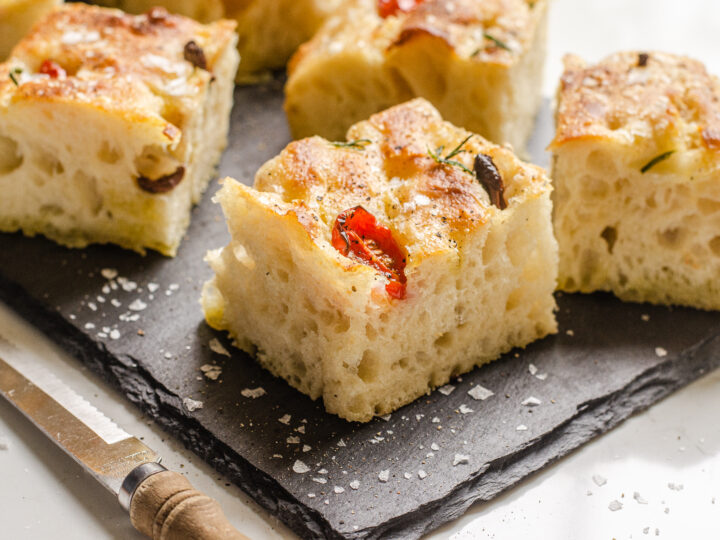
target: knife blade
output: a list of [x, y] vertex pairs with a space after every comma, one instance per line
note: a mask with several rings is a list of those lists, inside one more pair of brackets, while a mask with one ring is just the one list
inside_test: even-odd
[[136, 438], [127, 433], [43, 367], [32, 362], [7, 360], [0, 357], [0, 394], [6, 399], [117, 498], [128, 513], [136, 529], [156, 540], [178, 540], [191, 538], [201, 540], [221, 539], [248, 540], [230, 525], [216, 501], [193, 489], [185, 477], [160, 466], [160, 456]]

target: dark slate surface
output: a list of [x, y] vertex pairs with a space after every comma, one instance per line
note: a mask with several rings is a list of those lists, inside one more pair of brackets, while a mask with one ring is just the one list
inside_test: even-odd
[[[348, 423], [324, 412], [323, 408], [258, 368], [250, 358], [234, 350], [231, 358], [212, 352], [207, 343], [215, 337], [231, 350], [226, 338], [205, 326], [198, 302], [201, 285], [211, 274], [201, 258], [206, 250], [226, 244], [227, 236], [219, 208], [210, 201], [215, 184], [195, 211], [191, 228], [176, 260], [153, 254], [144, 257], [107, 245], [81, 251], [67, 250], [41, 238], [30, 239], [17, 235], [0, 235], [0, 298], [44, 330], [88, 366], [104, 375], [130, 400], [305, 538], [414, 538], [462, 514], [475, 501], [485, 501], [654, 402], [720, 364], [720, 314], [622, 303], [607, 295], [574, 296], [558, 295], [560, 333], [453, 381], [454, 389], [448, 396], [437, 391], [392, 414], [388, 420], [378, 419], [366, 425]], [[225, 155], [220, 172], [249, 182], [258, 166], [285, 146], [288, 136], [281, 108], [280, 82], [263, 87], [237, 89], [231, 147]], [[550, 114], [545, 106], [531, 153], [543, 162], [542, 145], [549, 140]], [[496, 393], [485, 401], [475, 401], [467, 392], [478, 383]], [[223, 374], [214, 382], [203, 377], [199, 368], [205, 364], [221, 365]], [[183, 405], [183, 398], [204, 401], [204, 407], [191, 413]], [[244, 397], [240, 391], [262, 387], [267, 393], [259, 398]], [[296, 474], [291, 468], [298, 458], [312, 469], [306, 474]], [[116, 269], [120, 277], [110, 282], [100, 274], [102, 268]], [[520, 403], [532, 395], [543, 403], [531, 409]], [[453, 466], [455, 454], [469, 455], [469, 462]], [[390, 479], [382, 483], [377, 476], [387, 469]], [[535, 366], [544, 380], [530, 374], [530, 364]], [[667, 356], [658, 357], [656, 347], [667, 349]], [[286, 414], [292, 415], [287, 425], [278, 420]]]

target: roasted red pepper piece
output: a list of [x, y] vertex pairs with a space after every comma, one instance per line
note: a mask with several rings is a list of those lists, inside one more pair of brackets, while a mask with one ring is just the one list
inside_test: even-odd
[[385, 18], [394, 15], [398, 12], [406, 12], [411, 10], [424, 1], [425, 0], [378, 0], [378, 12], [381, 17]]
[[384, 275], [389, 281], [385, 288], [390, 297], [402, 300], [406, 294], [406, 277], [404, 271], [406, 264], [406, 257], [403, 251], [393, 237], [390, 229], [378, 223], [375, 217], [361, 206], [357, 206], [340, 213], [336, 218], [332, 232], [332, 244], [342, 255], [374, 268]]
[[43, 61], [40, 67], [39, 72], [43, 74], [49, 75], [52, 79], [62, 78], [66, 78], [66, 72], [59, 64], [52, 60], [47, 59]]

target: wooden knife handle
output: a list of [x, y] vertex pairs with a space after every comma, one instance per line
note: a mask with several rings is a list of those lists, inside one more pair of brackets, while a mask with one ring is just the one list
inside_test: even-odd
[[194, 489], [187, 478], [175, 472], [166, 470], [147, 477], [135, 490], [130, 503], [130, 516], [133, 526], [142, 533], [155, 540], [249, 540], [246, 536], [240, 533], [229, 523], [217, 501]]

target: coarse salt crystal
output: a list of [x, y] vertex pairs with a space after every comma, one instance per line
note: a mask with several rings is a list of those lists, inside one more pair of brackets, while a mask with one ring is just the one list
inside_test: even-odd
[[634, 492], [633, 497], [639, 504], [648, 504], [646, 500], [641, 496], [639, 492], [635, 491], [637, 492]]
[[142, 311], [146, 309], [147, 308], [147, 304], [140, 299], [136, 299], [127, 307], [132, 311]]
[[120, 330], [114, 329], [110, 331], [109, 336], [110, 338], [114, 340], [118, 340], [121, 336]]
[[459, 408], [459, 412], [462, 414], [468, 414], [473, 412], [475, 411], [464, 404], [461, 404]]
[[295, 473], [302, 474], [306, 473], [310, 471], [310, 468], [303, 462], [299, 460], [296, 460], [292, 468], [292, 469]]
[[222, 368], [220, 366], [208, 364], [205, 364], [200, 368], [204, 375], [204, 376], [211, 380], [217, 380], [219, 376], [220, 376], [222, 372]]
[[157, 283], [151, 282], [149, 284], [148, 282], [147, 288], [150, 293], [154, 293], [155, 292], [159, 289], [159, 285]]
[[477, 385], [467, 392], [473, 399], [483, 401], [488, 398], [494, 395], [494, 392], [480, 385]]
[[359, 489], [360, 483], [358, 480], [354, 480], [352, 481], [351, 481], [349, 485], [350, 485], [351, 489], [355, 490]]
[[659, 357], [663, 357], [667, 356], [668, 353], [667, 350], [662, 347], [656, 347], [655, 350], [655, 354]]
[[619, 501], [615, 500], [614, 500], [610, 502], [608, 506], [609, 510], [614, 512], [617, 511], [621, 510], [623, 506]]
[[326, 475], [328, 474], [328, 470], [324, 468], [321, 468], [318, 472], [319, 474]]
[[432, 417], [434, 418], [430, 421], [433, 423], [440, 423], [440, 419], [437, 417]]
[[259, 387], [254, 389], [246, 388], [241, 391], [241, 395], [245, 397], [255, 399], [260, 397], [266, 394], [266, 392], [263, 387]]
[[335, 486], [334, 488], [334, 492], [337, 494], [340, 494], [344, 492], [345, 491], [344, 488], [343, 488], [339, 486]]
[[123, 304], [118, 300], [113, 298], [110, 302], [114, 307], [119, 307]]
[[231, 355], [229, 351], [221, 344], [217, 338], [212, 338], [208, 343], [209, 348], [214, 352], [218, 354], [224, 355], [230, 357]]
[[670, 482], [672, 483], [668, 483], [668, 488], [675, 491], [680, 491], [684, 488], [683, 484], [677, 484]]
[[547, 379], [547, 373], [540, 373], [534, 376], [539, 380], [543, 380]]
[[647, 314], [642, 314], [641, 316], [641, 320], [645, 322], [648, 322], [650, 320], [650, 316]]
[[87, 305], [89, 306], [87, 307], [93, 311], [97, 311], [97, 306], [95, 303], [91, 302], [90, 301]]
[[432, 443], [431, 445], [431, 449], [435, 451], [439, 451], [440, 449], [439, 445], [435, 443]]
[[113, 268], [103, 268], [102, 270], [101, 268], [101, 273], [102, 277], [108, 280], [111, 280], [116, 278], [118, 274], [117, 270]]
[[90, 330], [95, 328], [95, 324], [89, 322], [84, 325], [84, 328]]
[[346, 447], [346, 444], [342, 439], [338, 441], [337, 446], [340, 447]]
[[307, 445], [303, 445], [302, 451], [305, 453], [309, 452], [311, 450], [311, 446]]
[[289, 425], [291, 419], [291, 415], [287, 414], [286, 414], [277, 420], [281, 423], [286, 424], [284, 425]]
[[438, 388], [438, 392], [442, 393], [442, 394], [447, 396], [451, 394], [455, 389], [455, 386], [448, 384]]
[[519, 424], [516, 428], [517, 431], [524, 431], [528, 430], [527, 426], [522, 424], [520, 426]]
[[380, 417], [383, 420], [387, 422], [388, 421], [391, 419], [391, 414], [387, 414]]
[[298, 444], [301, 442], [300, 441], [299, 437], [295, 436], [289, 436], [288, 438], [287, 436], [286, 443], [289, 444]]
[[530, 374], [534, 376], [538, 371], [538, 369], [533, 363], [529, 364], [528, 369], [530, 373]]
[[322, 477], [313, 477], [312, 480], [317, 483], [322, 484], [326, 484], [328, 480]]
[[380, 472], [378, 476], [379, 481], [383, 482], [387, 482], [389, 479], [389, 470], [384, 470]]
[[531, 407], [538, 406], [542, 404], [541, 400], [532, 396], [530, 396], [521, 403], [521, 405]]
[[194, 400], [190, 398], [184, 398], [183, 403], [189, 412], [192, 412], [203, 407], [203, 405], [204, 405], [202, 401]]
[[427, 477], [427, 473], [423, 470], [422, 469], [418, 470], [418, 476], [420, 479], [424, 479]]
[[407, 479], [411, 479], [412, 476], [411, 473], [405, 472], [403, 476]]
[[592, 480], [599, 488], [607, 483], [607, 479], [600, 475], [592, 475]]
[[464, 464], [469, 463], [470, 456], [469, 455], [459, 454], [455, 454], [453, 462], [453, 466], [456, 466], [460, 464]]

